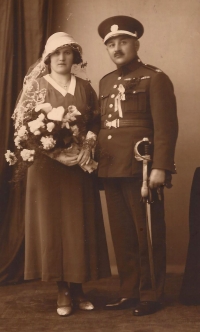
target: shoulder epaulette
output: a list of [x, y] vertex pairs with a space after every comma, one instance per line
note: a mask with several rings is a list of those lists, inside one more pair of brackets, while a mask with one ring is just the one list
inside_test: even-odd
[[154, 66], [147, 64], [143, 63], [143, 65], [147, 68], [156, 72], [162, 72], [162, 70]]
[[101, 80], [106, 77], [115, 72], [117, 71], [115, 70], [113, 71], [108, 73], [101, 78]]

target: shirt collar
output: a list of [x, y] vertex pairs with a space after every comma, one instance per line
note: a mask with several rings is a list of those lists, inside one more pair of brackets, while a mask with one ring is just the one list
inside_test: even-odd
[[68, 91], [67, 93], [68, 93], [74, 96], [76, 85], [76, 79], [75, 75], [71, 74], [71, 79]]
[[48, 74], [44, 76], [44, 79], [48, 82], [58, 91], [64, 96], [66, 96], [68, 93], [74, 96], [76, 85], [76, 78], [72, 73], [71, 78], [70, 84], [68, 90], [67, 92], [64, 88], [62, 88], [54, 79], [53, 81], [52, 77]]
[[117, 71], [120, 76], [124, 76], [128, 74], [133, 71], [134, 71], [141, 66], [142, 63], [139, 57], [137, 55], [132, 61], [125, 65], [117, 69]]

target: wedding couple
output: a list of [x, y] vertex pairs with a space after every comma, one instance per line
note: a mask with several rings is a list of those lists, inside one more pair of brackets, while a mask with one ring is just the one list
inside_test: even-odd
[[[126, 16], [115, 16], [104, 20], [99, 26], [98, 31], [112, 60], [118, 68], [101, 79], [99, 92], [100, 110], [96, 94], [89, 82], [71, 74], [73, 64], [82, 64], [82, 48], [70, 35], [64, 32], [54, 33], [47, 41], [42, 58], [26, 77], [23, 92], [13, 115], [15, 126], [15, 136], [19, 137], [17, 149], [43, 135], [45, 124], [52, 119], [52, 123], [47, 125], [47, 130], [52, 132], [53, 146], [46, 144], [46, 150], [37, 157], [28, 169], [25, 217], [25, 280], [40, 278], [44, 281], [54, 280], [58, 285], [57, 313], [61, 316], [69, 316], [76, 308], [84, 310], [93, 310], [94, 306], [83, 292], [82, 284], [88, 281], [110, 277], [110, 268], [98, 186], [98, 177], [102, 178], [107, 201], [109, 217], [120, 280], [120, 293], [118, 298], [105, 305], [106, 310], [133, 308], [133, 314], [139, 316], [151, 314], [160, 309], [163, 298], [166, 260], [165, 239], [164, 202], [157, 194], [157, 189], [165, 185], [167, 176], [176, 172], [174, 164], [174, 153], [177, 135], [177, 126], [176, 103], [172, 84], [167, 75], [157, 68], [143, 63], [138, 56], [139, 40], [144, 30], [142, 24], [134, 18]], [[152, 261], [149, 257], [149, 246], [147, 233], [145, 204], [141, 200], [142, 172], [142, 163], [136, 160], [134, 154], [134, 144], [146, 137], [153, 143], [153, 159], [149, 173], [149, 186], [152, 190], [154, 201], [151, 207], [153, 268], [155, 283], [152, 282]], [[47, 113], [60, 107], [66, 111], [71, 107], [77, 111], [74, 117], [66, 119], [62, 113], [62, 129], [53, 136], [56, 123]], [[27, 136], [27, 128], [30, 121], [35, 121], [38, 127]], [[23, 125], [26, 135], [20, 136]], [[40, 118], [35, 115], [40, 108]], [[47, 142], [47, 136], [42, 140]]]

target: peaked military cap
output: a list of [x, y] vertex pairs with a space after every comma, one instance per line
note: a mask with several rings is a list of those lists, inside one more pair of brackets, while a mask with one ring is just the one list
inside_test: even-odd
[[105, 44], [108, 39], [109, 39], [116, 36], [126, 34], [134, 37], [138, 39], [143, 35], [144, 29], [142, 24], [137, 20], [131, 17], [127, 16], [116, 16], [105, 19], [100, 25], [99, 24], [98, 31], [99, 35], [101, 36]]

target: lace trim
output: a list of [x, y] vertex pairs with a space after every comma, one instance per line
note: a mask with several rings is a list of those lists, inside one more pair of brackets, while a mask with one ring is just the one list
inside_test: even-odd
[[36, 105], [44, 102], [46, 94], [46, 89], [43, 89], [39, 90], [39, 85], [36, 79], [44, 75], [45, 72], [47, 67], [46, 66], [43, 61], [44, 60], [40, 60], [39, 62], [32, 70], [29, 74], [25, 76], [23, 84], [23, 90], [21, 96], [12, 116], [13, 121], [14, 119], [15, 125], [15, 129], [17, 129], [23, 125], [24, 120], [27, 115]]
[[12, 116], [13, 121], [14, 119], [15, 125], [15, 129], [16, 129], [20, 128], [23, 124], [24, 120], [31, 111], [39, 104], [44, 103], [47, 90], [43, 88], [44, 89], [39, 90], [39, 85], [37, 81], [32, 79], [28, 84], [23, 91], [19, 101], [16, 107]]

